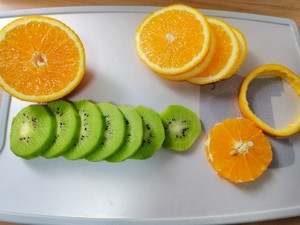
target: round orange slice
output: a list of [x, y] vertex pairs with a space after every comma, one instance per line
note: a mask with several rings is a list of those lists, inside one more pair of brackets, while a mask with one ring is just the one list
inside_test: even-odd
[[208, 21], [211, 27], [214, 32], [216, 39], [216, 50], [214, 56], [209, 65], [204, 71], [191, 79], [188, 80], [189, 82], [197, 84], [206, 84], [218, 81], [229, 77], [232, 75], [239, 58], [239, 43], [234, 33], [231, 28], [231, 26], [224, 21], [216, 18], [208, 17]]
[[6, 91], [17, 98], [28, 101], [37, 102], [46, 102], [60, 98], [71, 92], [81, 81], [85, 70], [85, 54], [83, 45], [78, 35], [65, 24], [53, 18], [42, 16], [26, 16], [15, 20], [4, 27], [0, 32], [0, 86]]
[[234, 183], [240, 183], [252, 181], [256, 179], [263, 174], [263, 173], [268, 167], [272, 159], [272, 152], [270, 143], [262, 131], [250, 120], [243, 118], [229, 118], [217, 124], [210, 130], [206, 140], [205, 148], [206, 156], [213, 169], [222, 177]]
[[196, 76], [207, 68], [211, 62], [215, 53], [216, 47], [216, 39], [214, 33], [211, 28], [210, 35], [211, 33], [211, 38], [209, 50], [205, 56], [195, 67], [188, 71], [180, 74], [174, 75], [166, 75], [158, 74], [161, 76], [166, 79], [171, 80], [177, 81], [181, 81], [185, 80], [190, 79]]
[[300, 114], [295, 121], [289, 124], [285, 128], [281, 129], [276, 129], [271, 127], [256, 116], [250, 108], [247, 99], [247, 91], [248, 87], [252, 80], [256, 78], [261, 76], [270, 75], [277, 76], [289, 83], [294, 90], [297, 95], [300, 96], [300, 77], [287, 68], [281, 65], [277, 64], [268, 64], [257, 68], [248, 75], [244, 80], [241, 87], [239, 95], [239, 106], [242, 113], [245, 117], [253, 121], [259, 127], [264, 131], [269, 134], [275, 136], [288, 136], [294, 134], [300, 130]]
[[210, 33], [208, 24], [205, 16], [197, 9], [181, 4], [175, 4], [159, 9], [148, 15], [142, 22], [136, 31], [135, 42], [136, 51], [140, 59], [150, 68], [160, 74], [173, 75], [185, 72], [196, 66], [206, 55], [210, 45]]

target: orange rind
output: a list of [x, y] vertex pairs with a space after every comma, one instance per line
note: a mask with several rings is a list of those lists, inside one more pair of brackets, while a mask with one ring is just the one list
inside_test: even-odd
[[257, 68], [248, 75], [244, 80], [240, 89], [239, 96], [239, 106], [242, 113], [245, 117], [253, 121], [259, 127], [265, 132], [271, 135], [276, 136], [288, 136], [294, 134], [300, 130], [300, 114], [296, 119], [296, 120], [289, 124], [283, 129], [276, 129], [270, 126], [264, 122], [258, 117], [254, 113], [250, 108], [247, 99], [247, 90], [251, 81], [261, 76], [271, 75], [279, 77], [287, 82], [293, 89], [298, 96], [300, 96], [300, 78], [293, 72], [289, 69], [281, 65], [277, 64], [268, 64]]

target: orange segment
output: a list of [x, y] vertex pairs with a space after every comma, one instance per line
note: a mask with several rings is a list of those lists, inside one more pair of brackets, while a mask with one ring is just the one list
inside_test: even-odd
[[198, 10], [188, 6], [178, 4], [162, 8], [155, 11], [146, 17], [136, 31], [135, 44], [138, 56], [145, 64], [153, 70], [161, 74], [172, 75], [185, 72], [197, 65], [205, 56], [210, 46], [210, 36], [209, 27], [205, 16]]
[[272, 155], [271, 146], [268, 140], [260, 129], [250, 120], [242, 118], [231, 118], [215, 125], [208, 134], [205, 146], [206, 156], [213, 169], [222, 177], [236, 183], [248, 182], [257, 178], [266, 170], [272, 159]]
[[52, 18], [41, 16], [27, 16], [18, 19], [10, 23], [1, 30], [0, 35], [0, 56], [1, 60], [0, 65], [0, 84], [2, 88], [12, 95], [20, 99], [28, 101], [43, 102], [54, 100], [62, 97], [71, 92], [79, 83], [83, 77], [85, 66], [85, 54], [83, 46], [79, 38], [74, 31], [60, 21]]
[[281, 65], [275, 64], [268, 64], [257, 68], [250, 73], [245, 79], [242, 84], [239, 95], [239, 106], [242, 113], [245, 117], [251, 120], [259, 126], [263, 130], [267, 133], [271, 135], [278, 136], [288, 136], [294, 134], [300, 130], [300, 114], [295, 121], [289, 124], [285, 128], [281, 129], [276, 129], [271, 127], [256, 116], [250, 108], [247, 99], [247, 90], [252, 80], [258, 77], [268, 75], [272, 75], [277, 76], [288, 82], [294, 90], [297, 95], [300, 96], [300, 77], [287, 68]]
[[225, 78], [227, 78], [234, 74], [234, 68], [239, 58], [239, 44], [237, 39], [232, 30], [230, 25], [220, 19], [208, 17], [208, 21], [216, 37], [216, 50], [213, 58], [210, 64], [204, 71], [193, 78], [188, 80], [189, 82], [197, 84], [205, 84], [215, 82]]

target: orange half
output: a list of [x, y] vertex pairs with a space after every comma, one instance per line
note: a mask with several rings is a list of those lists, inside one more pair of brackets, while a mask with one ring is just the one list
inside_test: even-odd
[[0, 32], [0, 86], [6, 91], [17, 98], [28, 101], [39, 102], [46, 102], [60, 98], [71, 92], [80, 82], [83, 76], [85, 68], [85, 54], [83, 45], [78, 35], [65, 24], [53, 18], [42, 16], [26, 16], [15, 20], [4, 27]]

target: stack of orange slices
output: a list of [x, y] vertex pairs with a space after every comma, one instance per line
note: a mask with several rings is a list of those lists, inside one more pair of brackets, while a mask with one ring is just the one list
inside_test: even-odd
[[135, 44], [138, 56], [148, 67], [165, 79], [181, 81], [185, 80], [197, 84], [207, 84], [231, 77], [240, 67], [243, 63], [247, 54], [247, 45], [246, 40], [242, 32], [220, 19], [211, 17], [206, 17], [197, 9], [181, 4], [176, 4], [165, 7], [155, 11], [146, 17], [136, 31]]

